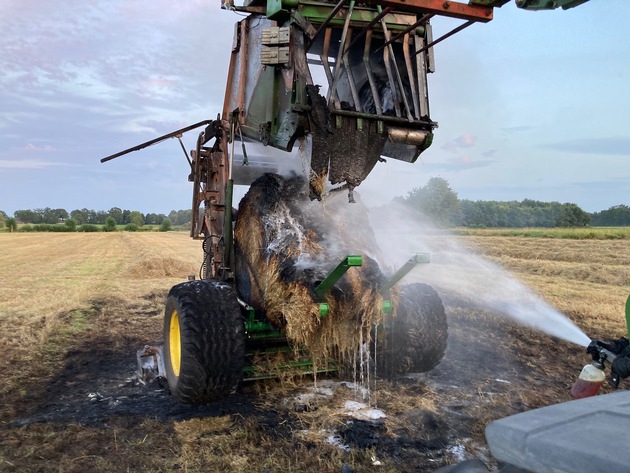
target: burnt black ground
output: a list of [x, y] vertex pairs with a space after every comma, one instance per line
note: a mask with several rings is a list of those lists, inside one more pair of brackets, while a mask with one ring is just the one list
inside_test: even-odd
[[[455, 460], [448, 446], [474, 443], [483, 454], [483, 426], [486, 421], [514, 413], [528, 408], [517, 396], [508, 403], [494, 403], [497, 398], [509, 398], [527, 368], [515, 351], [510, 327], [491, 317], [480, 320], [469, 315], [459, 301], [446, 297], [444, 302], [449, 320], [449, 342], [445, 357], [440, 365], [429, 373], [401, 379], [390, 388], [403, 387], [422, 396], [428, 389], [437, 394], [437, 412], [413, 408], [401, 414], [407, 427], [394, 432], [388, 431], [382, 422], [347, 420], [336, 429], [343, 442], [354, 450], [372, 450], [379, 458], [387, 460], [401, 471], [432, 471]], [[15, 414], [0, 429], [0, 439], [12, 429], [24, 429], [31, 425], [49, 423], [63, 429], [63, 425], [74, 424], [106, 429], [113, 422], [119, 427], [133, 429], [149, 419], [168, 424], [172, 421], [230, 415], [253, 419], [270, 436], [294, 443], [302, 442], [292, 434], [300, 428], [297, 414], [285, 408], [270, 409], [264, 398], [267, 394], [248, 386], [227, 399], [204, 406], [181, 405], [173, 399], [165, 388], [156, 383], [144, 386], [135, 377], [136, 364], [135, 352], [146, 344], [161, 343], [156, 337], [161, 330], [162, 315], [142, 312], [140, 308], [133, 316], [143, 318], [142, 324], [157, 326], [148, 333], [119, 336], [114, 340], [103, 331], [93, 330], [67, 352], [62, 369], [47, 382], [27, 386], [28, 394], [13, 404]], [[312, 385], [312, 380], [304, 379], [303, 386]]]

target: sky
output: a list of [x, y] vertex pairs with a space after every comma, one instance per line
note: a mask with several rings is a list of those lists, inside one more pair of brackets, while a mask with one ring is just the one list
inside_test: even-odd
[[[99, 159], [118, 151], [204, 119], [215, 118], [222, 108], [234, 23], [241, 18], [234, 13], [221, 10], [219, 0], [82, 0], [1, 0], [0, 5], [0, 209], [11, 215], [15, 210], [48, 207], [54, 208], [107, 210], [112, 207], [160, 213], [189, 208], [192, 188], [187, 179], [189, 168], [177, 140], [171, 140], [101, 165]], [[357, 190], [368, 205], [383, 204], [424, 184], [432, 177], [444, 177], [462, 200], [516, 200], [529, 199], [575, 203], [590, 213], [630, 202], [630, 31], [627, 27], [627, 0], [592, 0], [572, 10], [530, 12], [517, 9], [512, 2], [496, 10], [493, 22], [476, 24], [435, 47], [436, 71], [429, 79], [431, 118], [439, 124], [432, 147], [414, 164], [388, 160], [376, 168]], [[434, 38], [460, 23], [434, 20]], [[196, 132], [184, 136], [186, 147], [193, 148]]]

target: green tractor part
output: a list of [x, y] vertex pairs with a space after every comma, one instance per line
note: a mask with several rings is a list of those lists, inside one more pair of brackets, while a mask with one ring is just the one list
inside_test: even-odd
[[385, 297], [392, 288], [419, 264], [425, 264], [430, 263], [431, 259], [429, 253], [417, 253], [410, 258], [382, 287], [381, 292]]
[[325, 295], [330, 289], [351, 267], [362, 266], [363, 263], [361, 255], [351, 255], [344, 258], [317, 286], [314, 291], [319, 299], [323, 299]]
[[[173, 287], [168, 295], [164, 326], [164, 347], [146, 347], [138, 352], [139, 377], [146, 383], [160, 376], [166, 378], [173, 395], [182, 402], [195, 404], [209, 402], [224, 397], [235, 390], [240, 383], [281, 377], [287, 373], [294, 375], [312, 375], [338, 371], [337, 361], [329, 359], [316, 365], [296, 347], [291, 346], [282, 332], [258, 315], [253, 307], [238, 298], [232, 288], [225, 283], [209, 280], [192, 280]], [[413, 284], [403, 289], [399, 309], [389, 300], [384, 300], [382, 309], [386, 322], [377, 329], [374, 335], [386, 360], [393, 360], [405, 356], [407, 370], [414, 365], [408, 360], [419, 359], [414, 368], [421, 370], [434, 366], [442, 358], [445, 345], [444, 309], [436, 293], [426, 285]], [[362, 266], [362, 256], [351, 255], [344, 258], [317, 286], [315, 292], [322, 299], [352, 266]], [[411, 339], [430, 327], [425, 324], [437, 325], [444, 336], [439, 338], [441, 344], [435, 350], [430, 342], [412, 349]], [[387, 283], [388, 290], [401, 280], [417, 263], [429, 261], [428, 255], [414, 255]], [[380, 360], [376, 366], [383, 376], [396, 375], [406, 368], [398, 362], [394, 363]], [[322, 317], [328, 309], [328, 304], [319, 303]], [[383, 334], [389, 332], [389, 338], [383, 338]]]

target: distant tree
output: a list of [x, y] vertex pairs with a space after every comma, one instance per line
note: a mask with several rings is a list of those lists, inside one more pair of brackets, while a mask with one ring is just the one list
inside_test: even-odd
[[191, 208], [186, 210], [181, 210], [177, 211], [173, 210], [169, 213], [168, 217], [174, 225], [185, 225], [190, 223], [192, 219], [192, 212]]
[[18, 210], [14, 212], [14, 217], [21, 223], [30, 223], [34, 224], [38, 223], [42, 223], [42, 215], [32, 210]]
[[591, 221], [591, 216], [577, 205], [573, 203], [566, 203], [562, 205], [562, 214], [557, 223], [561, 227], [581, 227], [589, 225]]
[[103, 229], [103, 231], [107, 232], [111, 232], [116, 231], [116, 222], [114, 218], [110, 216], [106, 218], [105, 223]]
[[166, 216], [162, 214], [151, 213], [147, 213], [144, 219], [145, 224], [154, 225], [160, 225]]
[[453, 223], [457, 218], [459, 202], [457, 193], [452, 190], [447, 180], [439, 177], [434, 177], [429, 180], [425, 186], [413, 189], [408, 195], [405, 202], [429, 217], [435, 222], [439, 224], [446, 225]]
[[88, 222], [88, 216], [89, 212], [88, 209], [84, 208], [80, 210], [77, 209], [70, 212], [70, 217], [77, 221], [78, 224], [80, 225], [84, 224]]
[[69, 231], [73, 232], [77, 230], [77, 222], [76, 220], [72, 218], [68, 218], [65, 222], [65, 226], [68, 230]]
[[131, 222], [131, 211], [129, 210], [123, 210], [123, 213], [122, 224], [127, 224]]
[[7, 227], [9, 232], [13, 232], [17, 231], [17, 223], [16, 218], [10, 217], [5, 220], [5, 224]]
[[134, 224], [138, 227], [142, 227], [144, 224], [144, 216], [141, 212], [137, 211], [131, 211], [130, 216], [130, 223]]
[[128, 223], [124, 228], [125, 231], [134, 232], [135, 232], [138, 230], [138, 226], [134, 223]]
[[630, 226], [630, 207], [623, 205], [619, 205], [617, 206], [613, 206], [606, 210], [592, 214], [592, 225], [597, 226]]
[[108, 212], [108, 216], [113, 218], [114, 219], [116, 224], [119, 225], [123, 224], [123, 212], [120, 208], [116, 207], [112, 207]]
[[95, 223], [98, 224], [105, 224], [106, 220], [108, 217], [108, 212], [101, 210], [95, 212]]
[[41, 215], [41, 219], [43, 223], [50, 224], [56, 224], [63, 221], [69, 217], [68, 212], [64, 209], [58, 208], [54, 209], [47, 207], [43, 209], [36, 209], [35, 211]]
[[161, 232], [166, 232], [171, 230], [172, 228], [172, 223], [170, 219], [168, 218], [164, 218], [160, 225], [159, 230]]

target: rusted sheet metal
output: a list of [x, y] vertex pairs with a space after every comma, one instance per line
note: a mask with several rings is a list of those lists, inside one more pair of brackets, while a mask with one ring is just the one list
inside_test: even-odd
[[430, 13], [455, 18], [483, 22], [490, 22], [493, 18], [493, 8], [481, 5], [469, 4], [446, 0], [366, 0], [367, 4], [387, 6], [391, 6], [400, 11]]

